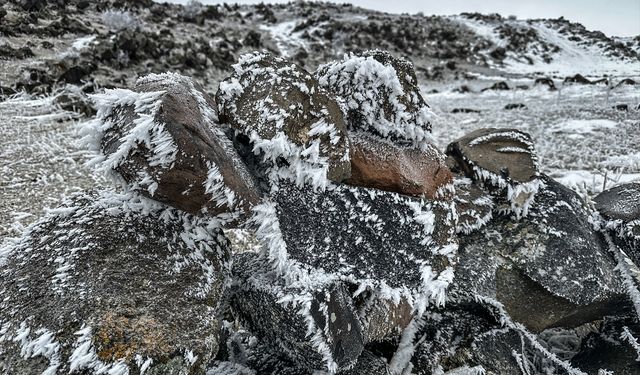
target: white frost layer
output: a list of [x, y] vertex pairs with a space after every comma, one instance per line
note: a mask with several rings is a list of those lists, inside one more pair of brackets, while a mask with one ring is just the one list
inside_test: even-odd
[[[396, 71], [392, 66], [386, 66], [370, 56], [364, 57], [351, 54], [346, 56], [342, 61], [329, 63], [319, 67], [316, 74], [321, 85], [331, 89], [343, 99], [347, 108], [360, 114], [364, 126], [376, 131], [385, 137], [391, 135], [418, 143], [424, 141], [432, 141], [428, 132], [430, 121], [434, 115], [430, 108], [425, 105], [420, 106], [415, 113], [409, 112], [406, 106], [399, 99], [408, 94], [410, 102], [417, 107], [421, 104], [415, 93], [405, 93]], [[387, 98], [391, 106], [391, 120], [387, 119], [380, 98]]]

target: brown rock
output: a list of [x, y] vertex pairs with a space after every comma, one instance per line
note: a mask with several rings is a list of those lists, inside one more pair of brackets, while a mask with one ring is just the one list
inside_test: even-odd
[[452, 174], [446, 166], [444, 155], [434, 146], [426, 143], [421, 149], [410, 146], [402, 146], [387, 140], [368, 134], [359, 132], [350, 134], [351, 148], [351, 164], [352, 176], [345, 182], [351, 185], [368, 187], [415, 196], [420, 196], [424, 195], [432, 199], [437, 197], [439, 189], [452, 181]]
[[398, 303], [385, 299], [376, 299], [368, 303], [363, 306], [359, 306], [359, 315], [364, 317], [363, 324], [365, 341], [366, 343], [379, 342], [390, 339], [395, 339], [399, 338], [404, 330], [409, 324], [414, 316], [414, 310], [410, 304], [405, 299], [401, 299]]
[[487, 179], [482, 175], [484, 170], [499, 178], [521, 183], [531, 181], [538, 176], [538, 168], [534, 153], [533, 144], [529, 135], [521, 131], [513, 129], [506, 129], [486, 128], [476, 130], [453, 142], [447, 148], [446, 153], [456, 159], [459, 168], [469, 177], [476, 179]]
[[[287, 60], [264, 53], [256, 53], [243, 56], [235, 67], [235, 74], [221, 82], [216, 98], [219, 106], [220, 120], [249, 137], [254, 143], [267, 143], [284, 134], [286, 142], [300, 150], [292, 150], [296, 155], [281, 154], [276, 156], [299, 158], [312, 163], [324, 163], [315, 159], [311, 146], [318, 142], [318, 157], [328, 159], [327, 178], [336, 181], [341, 181], [350, 176], [349, 149], [343, 110], [334, 97], [328, 94], [309, 73], [299, 66]], [[303, 155], [303, 149], [311, 151], [310, 155]], [[275, 152], [282, 153], [282, 147], [276, 147]]]
[[[217, 214], [238, 209], [247, 212], [259, 199], [259, 193], [251, 176], [233, 147], [232, 143], [217, 125], [215, 104], [199, 85], [189, 78], [175, 74], [149, 75], [138, 81], [135, 90], [141, 96], [163, 90], [154, 103], [157, 107], [149, 113], [141, 113], [134, 105], [114, 106], [110, 114], [105, 120], [112, 124], [101, 140], [100, 147], [111, 167], [134, 189], [151, 198], [194, 214], [202, 213]], [[130, 137], [135, 136], [144, 115], [152, 115], [153, 127], [145, 133], [151, 141], [138, 140], [119, 160], [115, 159]]]

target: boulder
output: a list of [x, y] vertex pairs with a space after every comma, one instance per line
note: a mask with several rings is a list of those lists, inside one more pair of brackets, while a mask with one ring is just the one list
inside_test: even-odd
[[526, 109], [527, 107], [525, 104], [521, 103], [510, 103], [506, 105], [505, 105], [504, 109], [507, 110], [522, 109]]
[[284, 354], [295, 364], [308, 370], [323, 369], [333, 373], [337, 370], [351, 368], [357, 361], [364, 347], [362, 330], [348, 291], [341, 282], [314, 281], [312, 286], [288, 286], [284, 277], [271, 268], [267, 260], [254, 253], [241, 253], [234, 259], [232, 296], [232, 307], [235, 312], [253, 332]]
[[434, 145], [424, 142], [421, 147], [404, 146], [370, 134], [361, 132], [352, 132], [349, 136], [350, 141], [351, 177], [344, 182], [356, 186], [368, 187], [415, 196], [425, 196], [431, 199], [436, 198], [440, 189], [452, 182], [452, 175], [444, 163], [445, 156]]
[[453, 114], [460, 113], [481, 113], [481, 111], [476, 109], [464, 108], [455, 108], [451, 110], [451, 113], [455, 113]]
[[609, 230], [618, 244], [622, 246], [627, 254], [636, 264], [640, 264], [640, 183], [630, 183], [617, 186], [601, 193], [594, 198], [595, 207], [603, 218], [603, 224], [604, 228]]
[[173, 206], [193, 214], [229, 214], [234, 218], [248, 211], [259, 199], [260, 195], [250, 174], [229, 140], [218, 125], [214, 103], [197, 83], [186, 77], [170, 73], [158, 75], [153, 74], [138, 80], [134, 91], [117, 89], [93, 97], [98, 107], [97, 119], [85, 129], [91, 148], [99, 154], [97, 160], [106, 172], [124, 180], [128, 187], [153, 199]]
[[[306, 270], [319, 270], [340, 279], [346, 278], [364, 288], [380, 289], [413, 298], [425, 289], [430, 291], [429, 300], [442, 302], [446, 288], [446, 278], [455, 260], [455, 250], [457, 246], [451, 203], [439, 201], [421, 200], [375, 189], [339, 185], [322, 192], [315, 192], [311, 189], [290, 184], [272, 195], [273, 203], [259, 206], [256, 221], [263, 226], [258, 231], [258, 239], [268, 239], [269, 256], [278, 269], [300, 268], [300, 275], [306, 274]], [[283, 241], [274, 242], [274, 236], [279, 236]], [[440, 277], [443, 282], [431, 284]]]
[[343, 60], [323, 64], [313, 73], [321, 85], [343, 99], [347, 109], [348, 126], [350, 130], [362, 130], [396, 141], [414, 143], [426, 140], [431, 129], [430, 120], [433, 114], [420, 93], [413, 64], [406, 60], [394, 57], [386, 51], [374, 50], [346, 56]]
[[474, 131], [454, 141], [448, 145], [446, 153], [456, 161], [455, 169], [460, 171], [499, 197], [503, 198], [510, 207], [505, 208], [511, 210], [518, 216], [526, 215], [530, 206], [533, 202], [536, 194], [543, 184], [541, 180], [533, 143], [530, 136], [526, 133], [513, 129], [503, 129], [487, 128]]
[[452, 293], [457, 296], [466, 296], [471, 299], [481, 296], [493, 299], [503, 304], [506, 311], [511, 317], [533, 331], [538, 332], [550, 327], [572, 327], [599, 319], [606, 315], [615, 315], [626, 309], [629, 303], [624, 291], [619, 273], [615, 270], [617, 265], [600, 233], [593, 229], [590, 211], [576, 193], [547, 177], [543, 177], [545, 188], [539, 192], [528, 216], [516, 221], [501, 215], [495, 218], [482, 230], [460, 238], [460, 258]]
[[495, 91], [503, 91], [510, 90], [510, 88], [508, 84], [504, 81], [498, 81], [500, 82], [496, 82], [492, 85], [481, 90], [482, 92], [490, 90]]
[[569, 83], [588, 84], [592, 84], [594, 83], [580, 74], [576, 74], [576, 75], [569, 77], [564, 78], [564, 83]]
[[540, 77], [535, 79], [534, 84], [535, 86], [540, 85], [547, 86], [549, 90], [549, 91], [553, 91], [557, 90], [555, 83], [551, 78], [544, 77]]
[[640, 337], [640, 326], [636, 319], [606, 318], [598, 331], [590, 334], [583, 340], [579, 352], [571, 359], [571, 363], [575, 366], [588, 373], [599, 373], [603, 370], [616, 374], [640, 374], [640, 349], [638, 345]]
[[627, 85], [635, 85], [638, 83], [634, 80], [629, 78], [626, 78], [617, 83], [615, 87], [616, 87]]
[[221, 313], [225, 304], [222, 294], [230, 273], [228, 243], [221, 230], [213, 225], [211, 220], [199, 218], [141, 197], [107, 191], [79, 194], [69, 199], [27, 230], [21, 239], [4, 251], [0, 264], [0, 374], [68, 373], [136, 373], [145, 371], [150, 374], [204, 373], [205, 367], [218, 350]]
[[[320, 86], [313, 76], [297, 65], [284, 59], [264, 53], [255, 53], [242, 56], [234, 68], [232, 76], [222, 81], [216, 95], [221, 121], [230, 125], [233, 129], [249, 138], [255, 153], [263, 153], [265, 158], [275, 164], [279, 158], [285, 159], [293, 174], [308, 172], [310, 168], [318, 171], [329, 179], [338, 182], [350, 177], [349, 146], [343, 109], [333, 96]], [[309, 176], [298, 176], [303, 179]]]

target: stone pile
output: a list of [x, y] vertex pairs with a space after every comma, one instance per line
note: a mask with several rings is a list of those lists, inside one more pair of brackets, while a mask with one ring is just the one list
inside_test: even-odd
[[[54, 373], [168, 374], [426, 374], [596, 373], [600, 370], [637, 373], [640, 301], [638, 261], [640, 188], [635, 184], [617, 187], [588, 202], [541, 172], [530, 135], [514, 129], [479, 129], [451, 143], [444, 154], [430, 139], [432, 113], [420, 94], [412, 64], [382, 51], [365, 51], [308, 71], [288, 60], [261, 52], [242, 56], [213, 99], [189, 77], [169, 73], [142, 77], [132, 89], [113, 89], [94, 96], [98, 114], [85, 128], [85, 139], [96, 155], [93, 163], [115, 181], [117, 188], [75, 195], [30, 227], [18, 241], [0, 250], [0, 372], [14, 374]], [[234, 227], [254, 231], [260, 250], [232, 249], [224, 232]]]

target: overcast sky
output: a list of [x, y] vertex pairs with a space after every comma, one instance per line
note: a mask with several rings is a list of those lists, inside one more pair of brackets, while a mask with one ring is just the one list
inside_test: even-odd
[[[526, 1], [514, 0], [482, 0], [478, 1], [462, 0], [357, 0], [347, 1], [333, 1], [339, 3], [349, 2], [362, 7], [394, 13], [413, 13], [422, 12], [426, 14], [457, 14], [463, 12], [499, 13], [505, 16], [510, 15], [515, 15], [519, 18], [556, 18], [562, 16], [572, 21], [581, 23], [591, 30], [599, 30], [610, 36], [631, 36], [640, 35], [640, 0], [530, 0]], [[248, 0], [227, 0], [226, 3], [258, 3], [262, 1]], [[226, 2], [214, 0], [200, 0], [201, 3], [215, 4]], [[264, 0], [264, 2], [288, 2], [285, 0]], [[168, 0], [172, 2], [185, 3], [189, 0]]]

